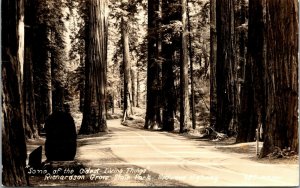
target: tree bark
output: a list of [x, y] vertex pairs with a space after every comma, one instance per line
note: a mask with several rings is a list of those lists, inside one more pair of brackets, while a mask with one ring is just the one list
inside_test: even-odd
[[[163, 38], [162, 43], [162, 50], [161, 55], [163, 60], [162, 67], [162, 88], [163, 100], [162, 104], [163, 108], [163, 130], [170, 131], [174, 131], [174, 124], [177, 102], [177, 97], [175, 86], [175, 74], [173, 68], [176, 64], [175, 57], [174, 59], [174, 54], [181, 49], [181, 41], [180, 37], [176, 36], [172, 36], [173, 29], [171, 28], [163, 32], [162, 36], [166, 36], [171, 35], [171, 39]], [[169, 0], [165, 1], [162, 1], [162, 24], [167, 25], [176, 20], [181, 20], [181, 11], [179, 6], [181, 2], [178, 0]]]
[[[80, 97], [79, 95], [80, 101], [79, 108], [80, 112], [83, 112], [84, 110], [84, 102], [85, 88], [85, 84], [84, 80], [86, 79], [82, 79], [80, 82], [79, 91], [79, 93]], [[80, 55], [80, 66], [84, 67], [84, 58], [83, 56], [85, 55], [81, 54]], [[82, 76], [84, 77], [84, 73]]]
[[135, 107], [136, 105], [136, 72], [134, 68], [132, 68], [130, 69], [131, 75], [131, 83], [132, 87], [131, 85], [132, 91], [132, 107]]
[[137, 67], [137, 75], [136, 79], [137, 85], [137, 90], [136, 103], [136, 107], [140, 107], [139, 98], [140, 100], [140, 81], [139, 70]]
[[132, 99], [131, 76], [130, 72], [131, 66], [129, 51], [129, 43], [128, 28], [127, 23], [128, 25], [127, 18], [123, 17], [121, 22], [122, 26], [122, 35], [123, 55], [123, 66], [124, 72], [123, 70], [124, 76], [124, 107], [123, 112], [124, 116], [123, 120], [127, 119], [125, 118], [133, 114], [132, 109]]
[[33, 30], [32, 32], [33, 22], [34, 18], [32, 12], [30, 15], [29, 11], [30, 13], [34, 7], [33, 8], [33, 3], [27, 0], [25, 3], [25, 13], [24, 11], [25, 16], [24, 21], [26, 26], [25, 29], [25, 44], [24, 52], [25, 50], [23, 73], [24, 71], [23, 80], [23, 95], [24, 117], [25, 135], [27, 139], [36, 138], [38, 135], [38, 130], [36, 122], [36, 115], [35, 110], [36, 112], [35, 105], [34, 96], [33, 75], [32, 48]]
[[188, 44], [187, 46], [188, 39], [187, 18], [187, 1], [185, 0], [181, 0], [182, 10], [182, 39], [181, 59], [180, 72], [180, 133], [186, 132], [190, 127], [189, 122], [190, 118], [189, 115], [189, 101], [188, 78]]
[[[45, 70], [45, 75], [44, 79], [45, 83], [44, 83], [45, 85], [44, 90], [45, 88], [44, 104], [44, 108], [46, 115], [46, 119], [52, 112], [52, 64], [51, 57], [52, 55], [50, 51], [48, 50], [46, 53]], [[48, 40], [51, 38], [49, 38], [51, 34], [49, 32], [48, 35]]]
[[264, 30], [263, 7], [263, 0], [257, 1], [249, 1], [249, 18], [248, 49], [248, 53], [247, 60], [245, 68], [245, 77], [241, 84], [241, 104], [239, 116], [239, 120], [238, 133], [237, 137], [236, 142], [249, 142], [254, 141], [255, 137], [255, 129], [260, 125], [264, 126], [264, 110], [263, 106], [265, 95], [264, 90], [265, 86], [263, 78], [264, 62], [265, 58], [264, 51], [265, 46], [264, 43]]
[[24, 60], [24, 38], [20, 32], [24, 31], [24, 23], [22, 23], [24, 18], [24, 1], [22, 0], [15, 1], [11, 0], [4, 0], [2, 3], [2, 10], [1, 14], [2, 20], [2, 92], [2, 155], [2, 181], [5, 186], [27, 186], [28, 184], [25, 171], [26, 160], [27, 152], [26, 154], [25, 134], [23, 124], [22, 95], [21, 91], [22, 85], [22, 76], [23, 66], [22, 64]]
[[217, 0], [216, 2], [217, 12], [216, 10], [217, 28], [217, 59], [216, 72], [217, 94], [217, 114], [216, 131], [223, 132], [229, 134], [233, 131], [236, 126], [236, 99], [237, 95], [236, 90], [236, 67], [234, 58], [235, 54], [234, 47], [234, 20], [233, 16], [234, 12], [234, 5], [233, 0]]
[[[173, 131], [175, 127], [174, 128], [175, 113], [176, 107], [175, 90], [174, 79], [175, 81], [174, 74], [172, 64], [173, 64], [172, 59], [166, 59], [162, 67], [163, 81], [163, 88], [162, 86], [164, 96], [163, 111], [163, 129], [167, 131]], [[164, 46], [163, 48], [163, 52], [168, 58], [168, 49], [164, 50]]]
[[161, 38], [159, 32], [159, 27], [160, 5], [161, 1], [159, 0], [152, 1], [148, 0], [148, 53], [147, 76], [147, 101], [146, 118], [144, 128], [148, 129], [149, 127], [153, 128], [154, 127], [161, 127], [161, 117], [160, 112], [161, 106], [160, 102], [161, 86], [161, 80], [160, 76], [161, 72], [160, 51], [160, 42]]
[[107, 38], [108, 34], [107, 31], [108, 25], [107, 18], [108, 14], [106, 11], [108, 10], [107, 5], [107, 0], [91, 0], [88, 7], [89, 11], [88, 35], [86, 43], [87, 47], [87, 60], [85, 67], [86, 71], [85, 88], [85, 98], [83, 118], [81, 127], [80, 134], [90, 134], [100, 132], [108, 132], [106, 121], [106, 102], [107, 66]]
[[[239, 73], [239, 78], [242, 80], [246, 79], [245, 78], [245, 74], [246, 58], [247, 50], [246, 46], [247, 36], [246, 36], [248, 29], [243, 26], [243, 24], [246, 24], [246, 16], [247, 12], [249, 15], [249, 11], [246, 8], [246, 4], [245, 0], [240, 0], [240, 7], [238, 25], [239, 26], [236, 26], [241, 28], [237, 37], [239, 42], [239, 68], [240, 66]], [[248, 22], [248, 26], [249, 28], [249, 24]]]
[[32, 56], [32, 44], [31, 46], [32, 40], [32, 32], [30, 28], [26, 28], [25, 36], [26, 35], [27, 36], [25, 42], [25, 47], [26, 45], [25, 51], [24, 72], [24, 81], [23, 90], [24, 110], [24, 116], [25, 130], [26, 138], [36, 138], [38, 135], [38, 128], [36, 122], [36, 115], [35, 110], [36, 112], [35, 105], [34, 96], [33, 77]]
[[189, 48], [188, 47], [189, 51], [190, 68], [191, 90], [191, 106], [192, 124], [192, 128], [195, 129], [196, 127], [195, 107], [195, 96], [194, 81], [194, 77], [193, 60], [192, 42], [191, 31], [191, 29], [190, 16], [188, 0], [187, 1], [187, 18], [188, 24]]
[[217, 54], [217, 40], [216, 21], [216, 0], [210, 0], [210, 124], [211, 128], [216, 126], [217, 114], [217, 86], [216, 79], [217, 75], [216, 74]]
[[237, 103], [238, 109], [237, 107], [238, 120], [239, 118], [241, 109], [241, 100], [243, 100], [242, 96], [241, 95], [241, 90], [243, 83], [245, 79], [246, 56], [247, 52], [247, 47], [246, 45], [247, 37], [246, 35], [248, 30], [248, 26], [246, 22], [246, 16], [248, 13], [248, 9], [246, 9], [247, 4], [245, 0], [239, 0], [238, 3], [237, 12], [234, 14], [238, 16], [235, 18], [236, 26], [235, 25], [236, 31], [235, 30], [236, 40], [236, 51], [237, 55], [236, 62], [238, 66], [237, 73], [237, 95], [238, 93]]
[[294, 0], [266, 0], [266, 25], [265, 32], [266, 51], [265, 72], [264, 77], [266, 85], [265, 88], [266, 95], [265, 99], [266, 115], [266, 127], [263, 148], [261, 152], [262, 157], [273, 151], [275, 147], [283, 148], [288, 147], [293, 151], [298, 152], [298, 1]]

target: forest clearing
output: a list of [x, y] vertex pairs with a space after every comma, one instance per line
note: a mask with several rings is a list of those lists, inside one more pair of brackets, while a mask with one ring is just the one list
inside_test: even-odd
[[298, 96], [299, 92], [298, 69], [298, 46], [299, 2], [295, 0], [46, 0], [1, 0], [1, 21], [2, 144], [2, 185], [10, 186], [184, 186], [299, 186], [299, 163]]

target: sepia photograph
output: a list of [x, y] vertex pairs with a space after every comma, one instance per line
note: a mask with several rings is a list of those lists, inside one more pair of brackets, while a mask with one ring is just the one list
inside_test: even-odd
[[298, 78], [299, 36], [299, 0], [0, 0], [1, 4], [1, 132], [1, 185], [7, 187], [203, 187], [299, 187], [299, 111], [298, 107], [299, 82]]

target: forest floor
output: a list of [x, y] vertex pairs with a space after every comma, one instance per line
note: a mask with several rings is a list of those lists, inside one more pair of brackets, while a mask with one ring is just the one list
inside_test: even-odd
[[[76, 163], [82, 171], [74, 172], [57, 177], [43, 174], [39, 176], [31, 175], [29, 179], [32, 186], [134, 186], [227, 186], [231, 186], [235, 185], [244, 186], [264, 185], [275, 186], [294, 186], [299, 184], [299, 172], [298, 157], [275, 159], [263, 158], [265, 159], [257, 159], [255, 152], [255, 142], [247, 143], [235, 144], [235, 138], [230, 138], [220, 141], [213, 141], [206, 139], [202, 139], [194, 132], [183, 134], [176, 132], [170, 133], [157, 130], [145, 130], [140, 126], [143, 125], [142, 110], [135, 109], [136, 113], [134, 118], [125, 124], [128, 126], [121, 125], [120, 115], [122, 115], [121, 111], [116, 110], [116, 115], [108, 123], [109, 132], [90, 135], [79, 135], [77, 142], [77, 154], [75, 158]], [[27, 143], [28, 154], [40, 145], [44, 145], [45, 139], [42, 137], [35, 140], [29, 140]], [[76, 123], [77, 129], [80, 125], [81, 117], [79, 114], [72, 114]], [[62, 168], [75, 168], [74, 164], [61, 165]], [[76, 179], [77, 175], [78, 180], [58, 179], [54, 179], [64, 177]], [[43, 152], [43, 161], [47, 160]], [[79, 178], [84, 175], [84, 179]]]

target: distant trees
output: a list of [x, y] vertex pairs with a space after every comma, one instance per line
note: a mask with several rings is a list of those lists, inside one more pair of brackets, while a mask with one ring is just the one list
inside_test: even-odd
[[39, 0], [34, 2], [30, 2], [31, 6], [28, 6], [28, 11], [31, 10], [26, 19], [31, 22], [28, 28], [32, 34], [32, 51], [32, 61], [34, 94], [35, 106], [36, 110], [37, 124], [40, 130], [49, 115], [55, 110], [62, 109], [65, 102], [66, 95], [65, 88], [65, 76], [64, 71], [66, 66], [64, 33], [65, 31], [63, 8], [65, 8], [65, 4], [61, 1], [52, 1], [54, 0], [45, 1]]
[[79, 108], [80, 112], [83, 112], [84, 105], [85, 83], [85, 62], [88, 60], [86, 55], [87, 47], [86, 43], [88, 34], [88, 9], [87, 5], [88, 1], [68, 1], [67, 5], [70, 11], [70, 31], [71, 31], [70, 35], [70, 39], [71, 47], [68, 55], [69, 59], [73, 64], [77, 65], [75, 71], [69, 72], [69, 80], [68, 84], [71, 91], [72, 89], [74, 93], [79, 92]]
[[[119, 103], [119, 107], [123, 108], [123, 121], [127, 120], [127, 118], [133, 115], [133, 109], [137, 104], [141, 104], [140, 97], [140, 87], [141, 75], [144, 77], [145, 68], [144, 63], [146, 54], [142, 52], [142, 50], [146, 51], [147, 48], [141, 50], [141, 46], [144, 40], [145, 32], [145, 18], [144, 20], [145, 8], [144, 1], [140, 0], [136, 1], [126, 0], [121, 1], [115, 0], [109, 2], [110, 13], [109, 18], [109, 25], [114, 26], [109, 28], [108, 44], [109, 52], [110, 50], [109, 57], [110, 61], [108, 67], [111, 69], [108, 69], [108, 95], [112, 101]], [[141, 103], [145, 103], [143, 99]]]
[[[176, 96], [175, 83], [176, 76], [174, 67], [179, 66], [183, 56], [181, 52], [182, 47], [181, 38], [180, 38], [182, 31], [180, 31], [181, 13], [181, 2], [177, 0], [160, 1], [158, 0], [153, 2], [148, 1], [148, 48], [147, 97], [147, 104], [145, 128], [152, 127], [160, 127], [164, 130], [169, 131], [174, 131], [174, 124], [177, 102], [176, 98], [180, 96]], [[184, 109], [188, 106], [188, 98], [185, 98], [188, 91], [182, 90], [182, 95], [185, 103], [182, 104], [184, 107], [182, 112], [189, 113], [189, 111]], [[187, 35], [184, 36], [185, 46], [185, 62], [184, 67], [185, 72], [181, 73], [187, 73], [187, 36]], [[188, 74], [183, 77], [183, 84], [187, 84]], [[184, 125], [189, 118], [184, 118], [181, 125]]]
[[107, 9], [107, 0], [91, 0], [88, 4], [89, 15], [88, 17], [89, 21], [87, 25], [88, 29], [88, 33], [87, 40], [85, 45], [87, 45], [86, 50], [87, 60], [85, 64], [85, 93], [84, 108], [82, 124], [80, 130], [80, 134], [87, 134], [100, 132], [104, 132], [108, 131], [106, 121], [106, 98], [107, 70], [107, 38], [108, 34], [107, 31], [108, 27], [107, 16], [108, 16]]
[[[172, 0], [166, 1], [157, 1], [148, 3], [148, 62], [147, 85], [148, 105], [145, 125], [147, 126], [152, 121], [159, 126], [161, 124], [162, 129], [168, 131], [173, 131], [175, 128], [175, 121], [178, 117], [176, 112], [180, 112], [180, 131], [184, 132], [190, 129], [190, 103], [192, 107], [192, 117], [196, 118], [195, 113], [196, 111], [194, 107], [195, 96], [200, 97], [193, 84], [192, 91], [192, 99], [190, 98], [189, 85], [190, 84], [189, 75], [193, 75], [197, 78], [207, 74], [208, 62], [208, 55], [206, 51], [205, 41], [205, 37], [201, 37], [195, 29], [205, 30], [206, 22], [207, 2], [192, 2]], [[203, 68], [201, 62], [203, 56], [205, 61]], [[191, 7], [195, 9], [191, 11], [187, 11]], [[199, 14], [203, 14], [203, 18], [199, 18]], [[154, 118], [155, 120], [150, 120], [147, 116]], [[193, 83], [198, 82], [191, 78]], [[196, 69], [192, 68], [196, 63]], [[191, 71], [189, 71], [189, 65], [191, 65]], [[192, 7], [196, 5], [198, 9]], [[190, 16], [191, 12], [194, 15]], [[190, 52], [193, 48], [193, 53]]]

